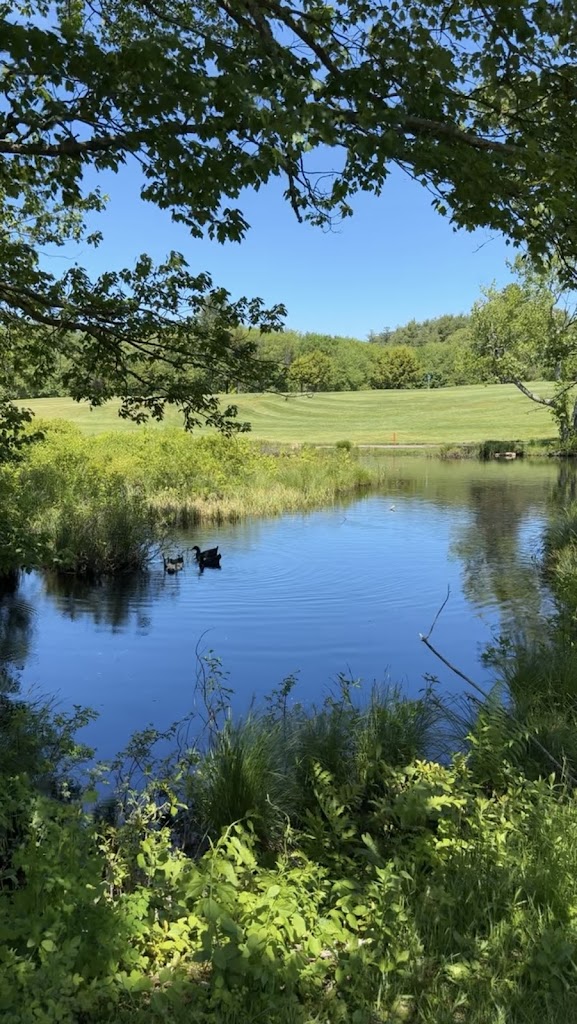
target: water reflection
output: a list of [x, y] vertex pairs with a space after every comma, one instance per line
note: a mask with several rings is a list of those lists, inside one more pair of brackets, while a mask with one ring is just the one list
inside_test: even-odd
[[456, 536], [451, 546], [451, 554], [462, 562], [464, 594], [478, 608], [497, 603], [502, 612], [501, 628], [525, 631], [535, 629], [542, 613], [543, 596], [537, 558], [543, 515], [543, 491], [539, 490], [533, 496], [525, 489], [517, 488], [504, 467], [504, 476], [486, 481], [472, 480], [469, 487], [467, 505], [470, 516], [468, 522], [456, 530]]
[[26, 663], [33, 637], [34, 623], [34, 609], [22, 592], [0, 594], [0, 669], [23, 669]]
[[34, 625], [34, 611], [31, 603], [18, 588], [6, 588], [0, 594], [0, 691], [6, 692], [18, 690], [18, 681], [14, 673], [23, 669], [28, 657], [33, 639]]
[[556, 507], [566, 506], [576, 501], [577, 497], [577, 468], [574, 462], [568, 459], [560, 460], [558, 471], [558, 475], [553, 492], [553, 500]]
[[178, 601], [178, 591], [173, 582], [167, 588], [167, 575], [156, 567], [149, 572], [142, 572], [92, 583], [69, 576], [59, 576], [52, 573], [43, 575], [44, 594], [50, 598], [62, 616], [72, 621], [88, 617], [96, 626], [107, 627], [114, 633], [133, 625], [138, 634], [146, 634], [150, 628], [150, 617], [145, 610], [158, 600]]

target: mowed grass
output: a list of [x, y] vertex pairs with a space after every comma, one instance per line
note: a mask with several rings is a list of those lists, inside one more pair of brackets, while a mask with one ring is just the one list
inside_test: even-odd
[[[478, 442], [489, 439], [541, 440], [555, 437], [557, 426], [548, 410], [524, 397], [513, 385], [475, 385], [435, 390], [399, 391], [371, 391], [284, 396], [268, 394], [248, 394], [224, 397], [238, 405], [240, 419], [252, 423], [252, 437], [284, 443], [333, 443], [341, 439], [348, 439], [357, 444], [437, 444]], [[118, 417], [116, 402], [92, 410], [84, 403], [79, 404], [65, 397], [24, 401], [41, 418], [62, 418], [72, 421], [87, 432], [98, 433], [112, 429], [133, 430], [135, 425]], [[548, 381], [532, 385], [536, 392], [545, 396], [551, 393], [553, 385]], [[179, 413], [171, 410], [165, 419], [169, 425], [181, 423]]]

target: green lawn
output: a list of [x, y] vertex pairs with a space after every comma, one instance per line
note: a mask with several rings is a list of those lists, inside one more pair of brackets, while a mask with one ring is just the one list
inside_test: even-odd
[[[512, 385], [478, 385], [427, 391], [371, 391], [294, 396], [286, 400], [280, 395], [238, 395], [239, 417], [251, 421], [253, 437], [281, 442], [331, 443], [345, 438], [360, 444], [462, 443], [494, 439], [541, 439], [555, 437], [555, 424], [548, 410], [527, 399]], [[41, 417], [70, 419], [88, 432], [95, 433], [110, 429], [136, 429], [133, 425], [117, 417], [115, 403], [93, 410], [71, 399], [32, 399], [23, 403]], [[539, 394], [551, 393], [552, 384], [534, 384]], [[179, 417], [172, 412], [166, 417], [169, 424], [179, 423]]]

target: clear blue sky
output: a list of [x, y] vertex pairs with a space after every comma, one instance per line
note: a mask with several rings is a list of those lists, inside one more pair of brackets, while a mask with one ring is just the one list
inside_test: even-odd
[[[479, 294], [481, 285], [496, 281], [501, 286], [511, 279], [505, 261], [515, 255], [500, 236], [484, 231], [454, 233], [448, 221], [433, 210], [429, 193], [399, 171], [393, 172], [381, 198], [359, 194], [354, 202], [355, 214], [332, 233], [298, 223], [283, 197], [280, 181], [256, 193], [245, 193], [240, 204], [252, 227], [243, 243], [221, 245], [212, 241], [193, 239], [183, 227], [172, 223], [169, 214], [139, 200], [140, 173], [128, 166], [117, 175], [100, 175], [97, 179], [110, 198], [108, 211], [90, 223], [104, 232], [104, 241], [96, 251], [84, 246], [79, 260], [93, 274], [132, 265], [136, 256], [144, 251], [159, 261], [173, 248], [184, 254], [194, 272], [210, 271], [216, 284], [226, 287], [234, 297], [261, 296], [267, 303], [284, 302], [288, 310], [286, 327], [366, 338], [369, 331], [448, 313], [467, 312]], [[51, 271], [58, 272], [66, 266], [68, 260], [58, 256], [49, 260]]]

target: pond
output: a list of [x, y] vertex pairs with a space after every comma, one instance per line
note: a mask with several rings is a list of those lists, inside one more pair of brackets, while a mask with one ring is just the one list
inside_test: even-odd
[[452, 462], [397, 455], [384, 456], [388, 483], [380, 490], [313, 512], [204, 529], [178, 539], [180, 547], [220, 545], [223, 569], [198, 573], [192, 555], [178, 575], [165, 575], [160, 561], [146, 574], [94, 587], [32, 573], [24, 579], [17, 594], [0, 605], [0, 660], [18, 669], [23, 693], [55, 694], [62, 706], [91, 705], [100, 715], [87, 736], [104, 758], [116, 753], [133, 730], [152, 722], [162, 728], [192, 708], [200, 654], [211, 650], [220, 658], [238, 710], [245, 710], [293, 673], [298, 677], [294, 698], [306, 702], [322, 701], [341, 672], [362, 680], [397, 683], [412, 696], [422, 689], [427, 674], [438, 676], [441, 691], [455, 693], [464, 686], [420, 642], [450, 588], [450, 597], [435, 627], [434, 642], [451, 661], [482, 683], [489, 677], [479, 658], [483, 647], [503, 628], [534, 629], [548, 601], [536, 564], [542, 530], [552, 503], [562, 501], [575, 482], [572, 469], [546, 461], [501, 463]]

